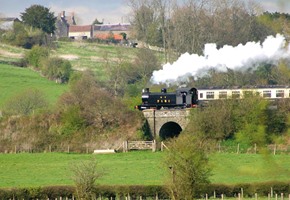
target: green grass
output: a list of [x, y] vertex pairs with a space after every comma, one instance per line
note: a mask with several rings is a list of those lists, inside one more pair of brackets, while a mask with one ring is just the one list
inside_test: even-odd
[[[20, 154], [0, 154], [0, 187], [25, 187], [55, 185], [73, 185], [71, 166], [86, 160], [90, 160], [94, 159], [97, 161], [99, 170], [104, 172], [104, 176], [98, 180], [98, 184], [115, 185], [162, 185], [166, 178], [167, 169], [162, 166], [162, 159], [165, 153], [161, 152], [153, 153], [149, 151], [143, 152], [135, 152], [111, 154], [102, 155], [82, 154], [50, 153], [44, 153], [30, 154], [26, 153]], [[290, 155], [283, 155], [269, 156], [254, 154], [214, 154], [210, 156], [210, 163], [213, 168], [213, 175], [210, 180], [214, 183], [221, 183], [228, 184], [261, 182], [274, 181], [290, 181]]]
[[40, 76], [39, 73], [27, 68], [14, 67], [13, 65], [0, 64], [0, 109], [4, 105], [6, 101], [7, 101], [15, 95], [27, 89], [35, 88], [41, 90], [47, 98], [49, 103], [53, 104], [62, 93], [67, 90], [68, 86], [55, 83], [55, 82], [47, 80], [46, 78]]
[[104, 80], [108, 79], [108, 78], [104, 69], [105, 60], [104, 59], [106, 53], [109, 58], [111, 63], [117, 62], [119, 56], [124, 60], [128, 60], [132, 61], [137, 50], [138, 49], [132, 48], [125, 48], [120, 46], [106, 45], [99, 44], [95, 43], [77, 42], [57, 42], [57, 50], [53, 51], [55, 55], [60, 56], [74, 56], [70, 61], [74, 69], [81, 70], [85, 69], [89, 69], [95, 72], [99, 79]]

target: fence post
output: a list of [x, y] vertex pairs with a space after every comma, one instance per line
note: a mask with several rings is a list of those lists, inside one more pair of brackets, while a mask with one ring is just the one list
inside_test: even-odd
[[123, 152], [128, 152], [128, 141], [124, 141], [123, 146]]
[[271, 194], [270, 196], [272, 199], [273, 195], [273, 187], [271, 187], [271, 191], [270, 194]]
[[257, 146], [255, 142], [254, 151], [256, 155], [257, 150]]
[[238, 144], [237, 149], [237, 154], [239, 154], [240, 148], [240, 144]]
[[243, 200], [244, 191], [243, 193], [243, 188], [241, 188], [241, 197]]
[[277, 148], [275, 143], [274, 147], [273, 154], [276, 155], [276, 148]]
[[152, 152], [156, 152], [156, 140], [153, 140], [152, 147]]

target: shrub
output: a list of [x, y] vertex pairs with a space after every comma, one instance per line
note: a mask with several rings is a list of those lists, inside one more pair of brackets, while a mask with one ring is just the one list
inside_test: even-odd
[[48, 57], [49, 55], [49, 50], [46, 48], [39, 46], [33, 46], [33, 47], [30, 51], [29, 50], [25, 56], [26, 61], [27, 59], [28, 64], [32, 66], [37, 69], [40, 67], [41, 60]]
[[68, 82], [69, 79], [72, 72], [72, 67], [69, 61], [65, 60], [61, 58], [55, 57], [49, 57], [51, 58], [44, 59], [42, 60], [41, 65], [41, 70], [44, 76], [45, 76], [52, 80], [56, 80], [56, 81], [61, 83]]

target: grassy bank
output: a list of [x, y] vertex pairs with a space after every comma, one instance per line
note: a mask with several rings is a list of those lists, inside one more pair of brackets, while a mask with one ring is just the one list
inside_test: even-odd
[[4, 64], [0, 64], [0, 107], [13, 96], [28, 89], [34, 88], [42, 91], [52, 105], [57, 99], [68, 87], [67, 85], [58, 84], [52, 81], [50, 81], [45, 78], [40, 76], [38, 72], [33, 71], [28, 68], [23, 68], [17, 67], [10, 65]]
[[[164, 153], [160, 152], [155, 153], [149, 152], [132, 152], [128, 153], [122, 153], [102, 155], [82, 154], [51, 153], [29, 154], [0, 154], [0, 187], [25, 187], [55, 185], [73, 185], [72, 178], [71, 166], [86, 160], [96, 159], [100, 171], [104, 172], [104, 176], [97, 182], [101, 184], [112, 185], [162, 185], [166, 178], [167, 169], [161, 163]], [[284, 155], [268, 156], [256, 154], [215, 154], [210, 156], [210, 163], [213, 168], [213, 175], [211, 179], [213, 183], [235, 184], [238, 183], [249, 183], [275, 181], [289, 181], [290, 173], [289, 169], [290, 163], [290, 159], [289, 155]]]

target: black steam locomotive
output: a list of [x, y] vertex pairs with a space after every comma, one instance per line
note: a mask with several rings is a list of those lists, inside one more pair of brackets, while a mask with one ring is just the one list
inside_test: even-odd
[[198, 102], [198, 96], [197, 89], [195, 88], [180, 88], [176, 90], [177, 91], [171, 93], [167, 93], [167, 89], [165, 88], [161, 89], [161, 92], [153, 93], [149, 91], [149, 88], [147, 88], [142, 91], [142, 104], [137, 106], [136, 105], [136, 109], [142, 110], [149, 109], [163, 109], [161, 108], [168, 109], [173, 108], [177, 109], [188, 108], [196, 107], [196, 106]]

